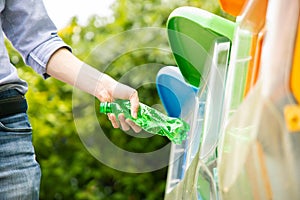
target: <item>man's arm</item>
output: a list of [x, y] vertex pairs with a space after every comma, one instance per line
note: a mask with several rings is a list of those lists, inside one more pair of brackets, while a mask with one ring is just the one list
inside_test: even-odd
[[[136, 90], [115, 80], [106, 74], [99, 71], [83, 62], [73, 55], [70, 51], [65, 48], [60, 48], [51, 56], [47, 64], [46, 69], [48, 74], [57, 79], [74, 86], [98, 98], [101, 102], [108, 101], [112, 101], [115, 99], [126, 99], [130, 100], [131, 104], [131, 113], [133, 117], [137, 117], [137, 114], [139, 106], [139, 101], [138, 94]], [[130, 126], [135, 132], [139, 132], [141, 130], [140, 127], [136, 126], [132, 121], [126, 120], [121, 116], [120, 122], [123, 130], [128, 130]], [[111, 121], [114, 128], [119, 128], [119, 124], [118, 124], [115, 116], [109, 114], [109, 118]]]

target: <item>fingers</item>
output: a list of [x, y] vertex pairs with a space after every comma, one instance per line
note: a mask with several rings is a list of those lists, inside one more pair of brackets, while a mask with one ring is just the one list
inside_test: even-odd
[[126, 119], [126, 122], [131, 128], [134, 132], [138, 133], [142, 130], [141, 127], [140, 127], [133, 122], [132, 120], [128, 119]]
[[130, 130], [130, 127], [134, 132], [138, 133], [142, 130], [141, 127], [140, 127], [131, 120], [130, 119], [126, 119], [124, 115], [125, 114], [119, 114], [118, 117], [120, 123], [122, 128], [122, 130], [126, 131]]
[[[118, 116], [118, 120], [114, 114], [107, 114], [109, 119], [110, 120], [113, 127], [116, 128], [120, 128], [120, 126], [121, 124], [121, 129], [124, 131], [129, 131], [131, 128], [134, 132], [138, 133], [142, 130], [141, 127], [140, 127], [133, 122], [132, 120], [128, 119], [125, 118], [124, 114], [119, 114]], [[120, 122], [120, 125], [119, 124]]]
[[[108, 87], [111, 89], [107, 90], [101, 88], [102, 90], [99, 89], [97, 93], [98, 94], [98, 98], [101, 102], [106, 101], [113, 101], [113, 99], [127, 99], [130, 101], [131, 109], [130, 107], [131, 112], [131, 116], [136, 119], [138, 115], [139, 105], [139, 101], [138, 92], [134, 89], [128, 86], [118, 82], [111, 78], [112, 79], [108, 79], [111, 87]], [[137, 133], [141, 131], [141, 128], [137, 125], [131, 120], [125, 119], [124, 115], [119, 115], [117, 120], [117, 118], [113, 114], [109, 114], [108, 116], [114, 128], [118, 128], [121, 126], [122, 130], [127, 131], [131, 128], [132, 129]], [[104, 82], [105, 78], [103, 78], [102, 82]]]
[[110, 113], [106, 115], [108, 116], [108, 117], [111, 122], [112, 126], [115, 128], [119, 128], [119, 125], [118, 120], [117, 120], [115, 115]]
[[118, 117], [120, 123], [122, 128], [122, 130], [127, 131], [131, 128], [130, 127], [128, 123], [126, 123], [125, 119], [126, 121], [124, 114], [119, 114]]
[[131, 105], [131, 114], [133, 118], [137, 118], [137, 115], [139, 107], [139, 103], [138, 92], [133, 88], [127, 85], [121, 83], [115, 80], [111, 77], [106, 74], [102, 74], [99, 79], [99, 83], [95, 91], [95, 96], [102, 102], [108, 101], [109, 102], [113, 101], [115, 99], [127, 99], [130, 101]]

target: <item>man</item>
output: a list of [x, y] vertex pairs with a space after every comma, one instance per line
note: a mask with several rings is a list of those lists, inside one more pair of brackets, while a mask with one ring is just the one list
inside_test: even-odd
[[[109, 76], [100, 72], [84, 63], [78, 59], [71, 53], [70, 49], [57, 35], [57, 31], [54, 25], [48, 16], [43, 4], [43, 0], [28, 0], [24, 1], [18, 0], [0, 0], [0, 24], [2, 30], [15, 47], [21, 54], [25, 62], [41, 75], [45, 78], [51, 76], [62, 81], [75, 86], [82, 90], [95, 96], [101, 101], [112, 101], [115, 99], [128, 99], [131, 103], [132, 116], [136, 117], [139, 104], [138, 94], [136, 90], [128, 86], [121, 84]], [[24, 96], [28, 88], [26, 83], [18, 77], [15, 67], [11, 65], [4, 43], [4, 37], [1, 33], [0, 38], [0, 199], [38, 199], [40, 180], [40, 168], [35, 159], [35, 155], [32, 143], [32, 136], [31, 127], [26, 113], [27, 107], [26, 100]], [[127, 130], [130, 128], [137, 132], [141, 130], [134, 123], [121, 117], [120, 124], [123, 130]], [[114, 115], [108, 115], [114, 128], [119, 128], [119, 124]]]

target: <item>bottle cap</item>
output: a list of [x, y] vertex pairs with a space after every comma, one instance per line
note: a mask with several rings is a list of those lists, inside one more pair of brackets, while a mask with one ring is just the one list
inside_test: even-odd
[[100, 105], [100, 113], [105, 113], [103, 114], [110, 113], [112, 112], [111, 107], [111, 103], [107, 102], [101, 102]]

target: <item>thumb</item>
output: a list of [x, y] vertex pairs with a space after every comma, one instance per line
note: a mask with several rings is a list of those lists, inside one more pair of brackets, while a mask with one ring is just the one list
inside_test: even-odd
[[134, 90], [134, 91], [130, 97], [129, 98], [131, 106], [131, 113], [132, 117], [137, 118], [137, 115], [139, 107], [139, 101], [138, 94], [136, 90]]
[[137, 115], [139, 107], [139, 103], [138, 92], [134, 89], [128, 86], [121, 83], [118, 83], [115, 87], [113, 93], [113, 94], [114, 99], [127, 99], [130, 101], [131, 107], [131, 115], [135, 118], [137, 118]]

